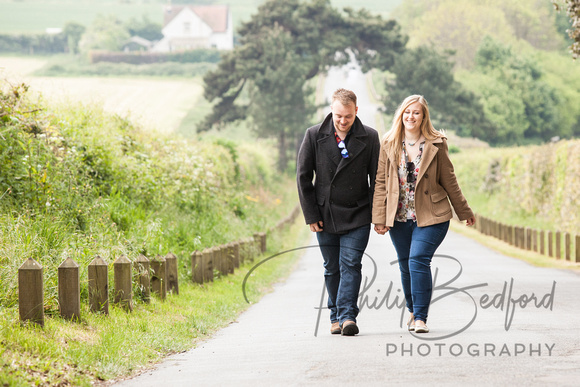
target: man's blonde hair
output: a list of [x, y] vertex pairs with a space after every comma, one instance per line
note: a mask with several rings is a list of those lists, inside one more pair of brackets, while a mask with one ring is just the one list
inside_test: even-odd
[[352, 91], [343, 88], [339, 88], [334, 92], [332, 96], [331, 105], [336, 100], [338, 100], [342, 105], [347, 106], [351, 104], [352, 103], [356, 108], [357, 104], [357, 99], [356, 94]]

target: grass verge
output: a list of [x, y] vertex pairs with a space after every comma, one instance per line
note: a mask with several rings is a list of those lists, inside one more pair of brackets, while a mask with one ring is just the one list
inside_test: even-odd
[[[14, 386], [43, 385], [89, 385], [114, 379], [124, 378], [148, 368], [168, 355], [190, 349], [219, 329], [234, 321], [238, 315], [249, 307], [243, 296], [242, 283], [249, 270], [263, 259], [277, 252], [292, 248], [303, 243], [309, 237], [307, 229], [297, 220], [291, 227], [273, 233], [268, 240], [269, 247], [267, 253], [251, 262], [245, 262], [234, 274], [218, 278], [212, 283], [201, 285], [194, 284], [189, 281], [181, 281], [179, 295], [169, 295], [164, 302], [154, 298], [150, 304], [138, 303], [130, 314], [117, 307], [111, 307], [109, 316], [89, 313], [87, 304], [83, 304], [82, 321], [78, 323], [69, 322], [57, 316], [47, 316], [44, 329], [19, 323], [17, 307], [0, 309], [0, 384]], [[300, 252], [293, 252], [272, 260], [252, 272], [246, 288], [249, 302], [257, 302], [261, 296], [270, 291], [273, 285], [288, 275], [298, 260]]]

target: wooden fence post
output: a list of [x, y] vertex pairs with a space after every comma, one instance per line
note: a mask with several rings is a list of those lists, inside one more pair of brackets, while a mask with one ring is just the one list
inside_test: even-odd
[[529, 251], [532, 250], [532, 232], [530, 228], [526, 227], [525, 230], [525, 249]]
[[79, 266], [72, 258], [67, 257], [58, 268], [58, 288], [59, 310], [61, 316], [66, 319], [80, 321], [80, 281]]
[[219, 248], [220, 247], [214, 246], [210, 248], [212, 259], [212, 271], [216, 271], [220, 273], [221, 274], [222, 273], [221, 262], [221, 256]]
[[561, 254], [561, 232], [559, 231], [558, 230], [555, 234], [556, 241], [555, 245], [556, 251], [556, 257], [557, 259], [561, 259], [562, 255]]
[[533, 229], [532, 232], [532, 251], [537, 252], [538, 252], [538, 231], [535, 229]]
[[125, 255], [121, 255], [113, 264], [114, 268], [114, 282], [115, 286], [114, 303], [118, 304], [127, 311], [132, 311], [132, 289], [131, 266], [131, 262]]
[[267, 244], [267, 234], [263, 232], [260, 233], [254, 234], [257, 235], [257, 242], [258, 252], [262, 254], [266, 252]]
[[195, 283], [202, 284], [204, 281], [203, 277], [204, 273], [203, 268], [203, 256], [202, 252], [195, 250], [191, 255], [192, 278], [192, 281]]
[[571, 237], [569, 233], [567, 231], [565, 234], [565, 257], [566, 261], [570, 261], [571, 259], [570, 255], [571, 251]]
[[508, 227], [508, 243], [513, 246], [515, 245], [514, 231], [514, 227], [510, 225]]
[[166, 267], [167, 291], [174, 293], [177, 295], [179, 294], [178, 273], [178, 260], [176, 255], [170, 252], [165, 256]]
[[547, 235], [548, 237], [548, 254], [550, 257], [554, 257], [553, 250], [553, 233], [552, 231], [548, 231]]
[[228, 271], [227, 257], [225, 245], [219, 245], [217, 248], [217, 252], [219, 265], [219, 269], [220, 275], [224, 276], [227, 275]]
[[19, 294], [18, 298], [19, 306], [19, 314], [21, 322], [30, 321], [44, 327], [44, 313], [43, 290], [43, 268], [38, 262], [29, 257], [18, 269], [18, 284]]
[[137, 280], [136, 278], [137, 286], [137, 292], [138, 296], [142, 301], [146, 303], [150, 303], [150, 261], [147, 257], [142, 254], [140, 254], [134, 262], [134, 268], [137, 274]]
[[154, 294], [155, 292], [162, 301], [166, 299], [167, 286], [166, 281], [166, 265], [165, 258], [159, 255], [154, 259], [150, 261], [151, 267], [153, 274], [151, 278], [151, 289]]
[[253, 237], [248, 237], [245, 239], [246, 243], [246, 258], [244, 258], [248, 261], [253, 262], [255, 257], [255, 241]]
[[214, 252], [213, 248], [207, 248], [202, 251], [203, 269], [203, 282], [212, 282], [214, 278], [213, 267], [213, 262]]
[[576, 263], [580, 263], [580, 235], [576, 235], [575, 240], [575, 261]]
[[244, 239], [240, 240], [240, 264], [242, 264], [250, 259], [248, 256], [248, 241], [247, 239]]
[[235, 268], [239, 268], [240, 266], [240, 242], [236, 241], [232, 243], [233, 252], [234, 266]]
[[90, 311], [96, 313], [102, 313], [108, 316], [109, 312], [109, 302], [108, 297], [109, 293], [108, 288], [108, 265], [106, 261], [99, 256], [96, 256], [88, 266], [88, 282], [89, 304]]
[[226, 247], [225, 252], [226, 250], [228, 272], [229, 274], [233, 274], [235, 270], [235, 265], [234, 248], [233, 243], [229, 242], [225, 247]]

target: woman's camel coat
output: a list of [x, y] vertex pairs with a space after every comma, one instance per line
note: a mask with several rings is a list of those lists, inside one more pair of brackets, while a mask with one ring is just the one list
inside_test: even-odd
[[[465, 220], [474, 215], [458, 185], [449, 156], [445, 137], [432, 140], [427, 140], [424, 147], [415, 190], [415, 205], [417, 225], [422, 227], [445, 222], [453, 217], [450, 202], [460, 220]], [[372, 223], [393, 227], [399, 201], [399, 183], [398, 170], [399, 160], [395, 160], [395, 156], [393, 152], [388, 153], [385, 140], [381, 145], [372, 209]]]

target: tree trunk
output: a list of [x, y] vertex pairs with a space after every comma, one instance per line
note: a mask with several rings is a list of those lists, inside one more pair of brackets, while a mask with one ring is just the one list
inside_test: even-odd
[[284, 172], [286, 170], [288, 163], [287, 151], [286, 146], [286, 139], [285, 132], [286, 131], [282, 130], [279, 135], [278, 144], [279, 156], [278, 165], [278, 169], [280, 172]]

